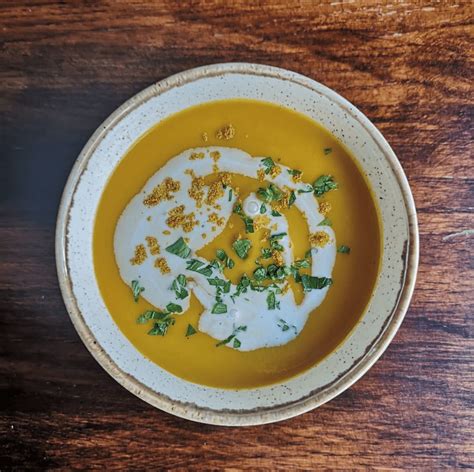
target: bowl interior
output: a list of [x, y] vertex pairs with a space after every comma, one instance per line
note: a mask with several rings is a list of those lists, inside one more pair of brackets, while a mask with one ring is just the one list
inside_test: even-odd
[[[164, 410], [189, 419], [210, 423], [234, 425], [253, 424], [275, 421], [296, 415], [327, 401], [349, 386], [366, 371], [381, 354], [395, 333], [404, 315], [413, 287], [417, 258], [416, 218], [412, 199], [404, 174], [393, 152], [375, 127], [353, 106], [330, 89], [300, 75], [271, 67], [246, 64], [224, 64], [195, 69], [179, 74], [150, 87], [129, 100], [106, 120], [87, 143], [70, 175], [62, 200], [57, 229], [57, 260], [60, 283], [69, 313], [83, 341], [102, 366], [119, 382], [142, 399]], [[306, 115], [323, 125], [352, 152], [371, 185], [379, 207], [383, 230], [383, 253], [379, 278], [368, 308], [362, 319], [344, 343], [323, 361], [301, 375], [277, 385], [247, 390], [224, 390], [194, 384], [175, 377], [147, 359], [125, 338], [107, 311], [95, 279], [92, 252], [94, 216], [104, 187], [115, 167], [131, 145], [144, 133], [159, 121], [190, 106], [210, 101], [233, 98], [244, 98], [262, 100], [284, 106]], [[406, 284], [407, 269], [410, 276]]]

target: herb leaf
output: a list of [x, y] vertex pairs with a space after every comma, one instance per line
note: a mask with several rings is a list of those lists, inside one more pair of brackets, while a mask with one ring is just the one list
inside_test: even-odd
[[339, 253], [346, 254], [350, 254], [351, 248], [345, 245], [342, 245], [338, 247], [337, 252]]
[[271, 213], [272, 216], [276, 217], [280, 217], [282, 216], [281, 213], [280, 213], [277, 211], [276, 210], [272, 210]]
[[142, 293], [145, 289], [139, 285], [139, 281], [135, 280], [132, 280], [131, 285], [131, 287], [135, 303], [136, 301], [137, 303], [141, 293], [141, 291]]
[[236, 328], [230, 336], [216, 344], [216, 347], [227, 344], [228, 343], [233, 339], [235, 338], [237, 333], [242, 331], [246, 331], [247, 330], [247, 326], [240, 326]]
[[171, 302], [166, 305], [166, 310], [170, 313], [181, 313], [183, 310], [181, 306], [177, 304]]
[[268, 308], [270, 310], [280, 309], [280, 302], [277, 302], [276, 299], [275, 292], [271, 291], [269, 291], [269, 292], [266, 299]]
[[324, 155], [328, 155], [332, 153], [333, 149], [331, 147], [327, 147], [325, 148], [324, 149]]
[[243, 221], [245, 225], [246, 232], [251, 233], [255, 232], [254, 231], [253, 220], [249, 217], [243, 212], [242, 207], [240, 203], [239, 203], [234, 206], [233, 212], [239, 216], [240, 216]]
[[329, 218], [325, 217], [319, 224], [318, 222], [318, 226], [332, 226], [332, 222]]
[[321, 175], [313, 184], [314, 193], [318, 197], [331, 190], [339, 188], [331, 175]]
[[175, 320], [174, 318], [167, 315], [167, 317], [154, 323], [154, 324], [153, 328], [146, 334], [150, 335], [157, 336], [155, 335], [165, 336], [170, 326], [174, 325], [175, 324]]
[[283, 196], [283, 192], [274, 184], [272, 183], [271, 182], [267, 188], [260, 187], [257, 192], [257, 196], [262, 200], [267, 203], [269, 203], [273, 201], [280, 201]]
[[186, 277], [182, 274], [180, 274], [173, 282], [171, 286], [171, 289], [175, 291], [175, 294], [178, 299], [185, 299], [189, 294], [185, 287], [186, 287]]
[[287, 331], [291, 328], [293, 328], [295, 332], [296, 335], [297, 333], [297, 331], [296, 326], [292, 325], [289, 325], [285, 320], [281, 319], [280, 319], [277, 324], [283, 332]]
[[180, 237], [176, 242], [169, 246], [165, 248], [166, 250], [167, 251], [184, 259], [188, 258], [191, 253], [191, 249], [188, 247], [186, 243], [182, 237]]
[[190, 324], [188, 324], [185, 337], [188, 337], [193, 335], [197, 333], [196, 329]]
[[250, 240], [246, 239], [240, 239], [233, 242], [232, 246], [237, 255], [242, 259], [246, 259], [248, 255], [248, 253], [251, 247], [251, 243]]
[[234, 348], [238, 348], [241, 347], [241, 342], [236, 338], [234, 338], [233, 345]]
[[331, 285], [333, 282], [331, 278], [323, 277], [317, 277], [309, 275], [303, 274], [305, 275], [301, 275], [301, 282], [303, 286], [303, 290], [306, 292], [310, 291], [313, 289], [322, 289], [326, 287]]
[[265, 168], [265, 174], [267, 174], [268, 175], [271, 171], [274, 166], [275, 168], [275, 164], [272, 158], [268, 157], [261, 160], [262, 163]]
[[289, 169], [287, 170], [290, 175], [294, 176], [298, 176], [302, 174], [302, 171], [295, 169]]
[[145, 324], [150, 320], [161, 320], [165, 318], [169, 315], [168, 313], [155, 311], [151, 310], [148, 310], [138, 316], [137, 321], [136, 319], [137, 324]]
[[212, 266], [210, 265], [205, 266], [205, 264], [204, 263], [200, 261], [195, 259], [190, 259], [192, 260], [187, 261], [187, 270], [193, 271], [199, 273], [204, 276], [209, 277], [212, 275]]
[[216, 314], [220, 314], [227, 313], [227, 305], [221, 302], [216, 302], [218, 303], [215, 303], [212, 309], [211, 313]]

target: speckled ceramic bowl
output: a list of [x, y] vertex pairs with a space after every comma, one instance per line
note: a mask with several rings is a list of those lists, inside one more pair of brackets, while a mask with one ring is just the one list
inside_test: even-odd
[[[70, 316], [81, 338], [94, 357], [109, 374], [127, 389], [150, 404], [175, 415], [196, 421], [221, 425], [247, 425], [268, 423], [292, 417], [314, 408], [333, 398], [359, 379], [376, 361], [387, 347], [402, 322], [414, 288], [418, 259], [418, 233], [415, 207], [408, 183], [398, 160], [383, 136], [363, 114], [338, 94], [313, 80], [292, 72], [268, 66], [240, 63], [207, 66], [180, 73], [149, 87], [126, 102], [101, 125], [87, 143], [73, 167], [62, 198], [57, 222], [56, 245], [57, 268], [62, 293]], [[323, 125], [351, 150], [371, 183], [380, 208], [383, 227], [384, 248], [381, 272], [368, 308], [362, 319], [341, 346], [316, 366], [300, 375], [277, 385], [245, 390], [224, 390], [197, 385], [176, 377], [145, 358], [123, 335], [112, 319], [101, 297], [94, 273], [92, 250], [94, 216], [105, 184], [126, 151], [140, 136], [159, 121], [190, 106], [213, 100], [232, 98], [249, 98], [263, 100], [291, 108], [312, 118]]]

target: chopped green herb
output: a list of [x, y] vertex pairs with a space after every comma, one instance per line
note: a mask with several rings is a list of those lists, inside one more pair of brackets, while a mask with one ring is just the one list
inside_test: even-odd
[[166, 305], [166, 310], [171, 313], [180, 313], [183, 311], [181, 306], [177, 304], [171, 302]]
[[276, 217], [280, 217], [282, 216], [281, 213], [280, 213], [277, 211], [276, 210], [272, 210], [271, 213], [272, 216]]
[[272, 257], [272, 253], [271, 249], [267, 248], [261, 248], [261, 252], [262, 256], [261, 257], [265, 259], [271, 258]]
[[241, 204], [236, 204], [234, 207], [233, 212], [239, 216], [240, 216], [243, 221], [245, 225], [246, 232], [251, 233], [255, 232], [254, 231], [253, 220], [249, 217], [243, 212]]
[[266, 207], [264, 203], [262, 203], [260, 207], [260, 214], [264, 214], [266, 211]]
[[331, 190], [339, 188], [331, 175], [321, 175], [313, 184], [314, 192], [317, 197], [321, 196], [325, 193]]
[[287, 170], [290, 175], [294, 176], [298, 176], [302, 174], [302, 171], [294, 169], [289, 169]]
[[150, 310], [145, 311], [145, 312], [138, 316], [137, 321], [136, 319], [137, 324], [145, 324], [150, 320], [161, 320], [169, 316], [169, 313], [163, 312], [161, 312]]
[[283, 195], [282, 191], [275, 185], [272, 182], [268, 187], [264, 188], [260, 187], [257, 192], [257, 196], [262, 200], [267, 203], [269, 203], [273, 201], [279, 201], [282, 199]]
[[324, 155], [328, 155], [332, 153], [333, 149], [331, 147], [327, 147], [325, 148], [324, 149]]
[[293, 265], [296, 269], [308, 268], [312, 265], [310, 263], [307, 259], [304, 259], [300, 260], [296, 260]]
[[253, 278], [257, 281], [261, 281], [265, 279], [266, 277], [266, 269], [263, 267], [259, 267], [253, 271]]
[[146, 334], [150, 335], [157, 336], [155, 335], [165, 336], [170, 326], [174, 325], [175, 323], [175, 319], [169, 316], [167, 317], [162, 319], [162, 320], [155, 322], [153, 328]]
[[315, 190], [314, 189], [312, 186], [309, 186], [305, 189], [300, 189], [297, 191], [299, 195], [300, 194], [307, 193], [311, 193]]
[[329, 218], [325, 217], [319, 224], [318, 222], [318, 226], [332, 226], [332, 222]]
[[290, 196], [288, 202], [288, 207], [291, 207], [295, 201], [296, 199], [296, 195], [294, 191], [292, 190], [290, 194]]
[[246, 331], [247, 330], [247, 326], [240, 326], [236, 328], [230, 336], [216, 344], [216, 347], [227, 344], [228, 343], [233, 339], [235, 338], [237, 333], [242, 331]]
[[229, 268], [233, 268], [235, 264], [233, 260], [230, 258], [228, 256], [225, 251], [221, 249], [217, 249], [216, 252], [216, 257], [221, 261], [222, 261], [225, 266]]
[[307, 251], [306, 251], [305, 255], [305, 259], [311, 259], [312, 257], [312, 250], [311, 248]]
[[283, 237], [287, 235], [287, 233], [278, 233], [280, 234], [271, 235], [269, 239], [270, 246], [272, 250], [281, 251], [285, 250], [284, 249], [284, 248], [279, 242]]
[[197, 333], [196, 329], [190, 324], [188, 324], [185, 337], [188, 337], [193, 335]]
[[173, 282], [171, 286], [171, 289], [175, 291], [176, 297], [179, 299], [185, 299], [189, 294], [185, 287], [186, 287], [186, 277], [182, 274], [180, 274]]
[[187, 261], [187, 270], [193, 271], [199, 273], [204, 276], [209, 277], [212, 275], [212, 266], [210, 265], [205, 266], [205, 264], [204, 263], [200, 261], [195, 259], [190, 259], [192, 260]]
[[224, 287], [226, 283], [226, 281], [217, 277], [213, 277], [215, 278], [209, 278], [207, 279], [208, 283], [212, 286], [220, 287]]
[[233, 297], [238, 296], [239, 296], [243, 293], [247, 292], [248, 288], [250, 284], [250, 280], [249, 277], [245, 274], [243, 274], [239, 282], [236, 287], [236, 291]]
[[350, 254], [351, 248], [345, 245], [342, 245], [338, 247], [337, 252], [339, 253], [346, 254]]
[[211, 313], [216, 314], [222, 314], [227, 312], [227, 305], [221, 302], [216, 302], [218, 303], [215, 303], [212, 309]]
[[228, 201], [230, 202], [232, 199], [233, 192], [232, 188], [230, 188], [229, 193]]
[[165, 248], [166, 250], [167, 251], [184, 259], [188, 258], [191, 253], [191, 249], [188, 247], [186, 243], [182, 237], [180, 237], [176, 242], [169, 246]]
[[241, 342], [236, 338], [234, 338], [233, 345], [234, 348], [238, 348], [241, 347]]
[[323, 277], [317, 277], [309, 275], [303, 274], [305, 275], [301, 275], [301, 282], [303, 286], [303, 290], [306, 292], [310, 291], [313, 289], [322, 289], [326, 287], [331, 285], [333, 282], [331, 278]]
[[132, 280], [131, 285], [131, 287], [135, 303], [136, 301], [137, 303], [141, 293], [141, 291], [142, 293], [145, 289], [139, 285], [139, 281], [135, 280]]
[[283, 332], [287, 331], [291, 328], [293, 328], [295, 332], [296, 335], [297, 333], [297, 331], [296, 326], [292, 325], [289, 325], [285, 320], [281, 319], [280, 319], [277, 324], [281, 329]]
[[267, 268], [267, 278], [269, 278], [272, 280], [282, 280], [286, 278], [292, 271], [291, 272], [291, 267], [285, 266], [279, 266], [275, 264], [270, 264]]
[[271, 291], [268, 294], [266, 299], [268, 308], [270, 310], [280, 309], [280, 302], [277, 302], [276, 299], [275, 292]]
[[262, 163], [265, 168], [265, 174], [269, 174], [275, 165], [274, 161], [269, 157], [268, 157], [261, 160]]
[[251, 243], [250, 240], [246, 239], [237, 239], [232, 245], [233, 248], [237, 255], [242, 259], [246, 259], [248, 255], [248, 253], [251, 247]]

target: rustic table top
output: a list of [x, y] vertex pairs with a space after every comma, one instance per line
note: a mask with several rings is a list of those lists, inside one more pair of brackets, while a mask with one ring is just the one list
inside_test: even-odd
[[[1, 139], [0, 238], [0, 470], [34, 468], [134, 468], [233, 469], [408, 468], [429, 469], [474, 467], [473, 363], [473, 247], [474, 167], [470, 149], [472, 137], [472, 61], [473, 15], [471, 2], [382, 2], [285, 3], [250, 6], [255, 2], [151, 2], [146, 0], [53, 2], [40, 1], [0, 3], [0, 133]], [[298, 71], [333, 88], [359, 107], [381, 130], [399, 157], [413, 189], [420, 221], [421, 261], [415, 296], [403, 325], [388, 350], [364, 378], [339, 397], [315, 411], [278, 424], [243, 429], [214, 427], [188, 422], [153, 409], [118, 385], [93, 359], [77, 336], [64, 307], [56, 276], [54, 254], [54, 229], [60, 194], [75, 159], [96, 126], [122, 102], [146, 86], [169, 75], [199, 65], [230, 61], [260, 62]]]

